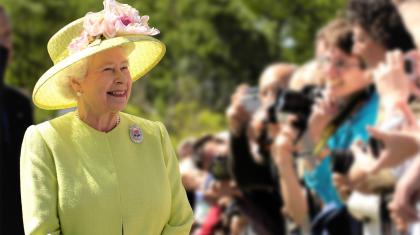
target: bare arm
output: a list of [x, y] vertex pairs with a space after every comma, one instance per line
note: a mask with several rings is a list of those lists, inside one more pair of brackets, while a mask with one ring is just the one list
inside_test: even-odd
[[280, 173], [279, 176], [282, 197], [284, 202], [285, 209], [288, 214], [295, 222], [301, 226], [303, 226], [308, 216], [308, 204], [305, 195], [305, 191], [301, 185], [293, 164], [292, 153], [294, 134], [290, 128], [286, 128], [281, 134], [276, 137], [272, 151], [273, 158]]

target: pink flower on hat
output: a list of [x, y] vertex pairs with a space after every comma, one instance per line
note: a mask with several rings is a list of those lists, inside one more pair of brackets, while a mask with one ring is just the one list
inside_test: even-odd
[[90, 12], [86, 14], [83, 26], [84, 28], [84, 32], [83, 30], [82, 35], [85, 31], [89, 35], [93, 37], [95, 37], [102, 34], [104, 21], [104, 15], [100, 13], [96, 13]]
[[85, 31], [83, 31], [81, 36], [74, 39], [72, 41], [68, 47], [70, 54], [74, 53], [80, 50], [80, 48], [85, 48], [89, 45], [90, 41], [89, 38], [89, 34]]
[[130, 17], [126, 16], [121, 16], [123, 17], [119, 17], [121, 18], [119, 19], [121, 23], [122, 23], [126, 26], [133, 22], [133, 21]]
[[155, 35], [159, 33], [159, 30], [149, 27], [148, 22], [150, 16], [140, 16], [138, 11], [129, 5], [119, 3], [115, 0], [104, 0], [104, 11], [95, 13], [90, 12], [86, 14], [83, 25], [84, 29], [80, 36], [72, 40], [68, 47], [71, 54], [82, 50], [89, 46], [92, 41], [103, 36], [107, 39], [119, 36], [132, 34], [147, 35]]

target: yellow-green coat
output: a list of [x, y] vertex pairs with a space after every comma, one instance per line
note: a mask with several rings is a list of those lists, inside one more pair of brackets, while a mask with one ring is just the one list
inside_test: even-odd
[[[21, 154], [21, 182], [23, 214], [25, 233], [33, 235], [55, 234], [74, 235], [115, 235], [119, 234], [130, 235], [180, 235], [189, 234], [193, 219], [193, 215], [180, 179], [178, 163], [165, 127], [160, 123], [146, 120], [120, 112], [121, 121], [117, 127], [107, 133], [97, 131], [80, 120], [72, 112], [63, 116], [38, 125], [29, 127], [24, 137]], [[143, 133], [142, 143], [134, 143], [130, 137], [131, 126], [137, 126]]]

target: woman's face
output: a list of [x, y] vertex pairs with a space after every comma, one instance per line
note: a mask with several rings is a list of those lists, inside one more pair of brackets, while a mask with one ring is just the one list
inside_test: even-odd
[[96, 54], [89, 58], [88, 63], [88, 68], [86, 77], [80, 83], [81, 90], [83, 94], [80, 100], [88, 110], [101, 114], [103, 113], [116, 112], [123, 110], [126, 106], [131, 93], [132, 82], [126, 53], [124, 49], [120, 47], [116, 47]]
[[353, 49], [353, 54], [360, 56], [369, 67], [374, 67], [385, 58], [386, 49], [378, 42], [373, 39], [360, 25], [356, 24], [353, 27], [353, 42], [354, 40]]
[[361, 62], [359, 58], [353, 55], [349, 55], [343, 52], [342, 50], [335, 47], [332, 47], [326, 52], [324, 62], [324, 71], [326, 79], [326, 86], [334, 96], [338, 99], [347, 97], [352, 94], [368, 86], [369, 82], [365, 78], [364, 70], [362, 69]]

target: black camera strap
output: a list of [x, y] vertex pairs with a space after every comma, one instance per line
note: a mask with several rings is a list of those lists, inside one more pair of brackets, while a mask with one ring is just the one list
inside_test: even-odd
[[361, 103], [367, 100], [373, 93], [374, 89], [373, 85], [355, 95], [347, 105], [328, 126], [324, 130], [321, 135], [321, 138], [315, 146], [314, 152], [314, 156], [319, 156], [324, 149], [326, 145], [329, 138], [336, 132], [339, 127], [347, 118], [350, 115], [359, 107]]

